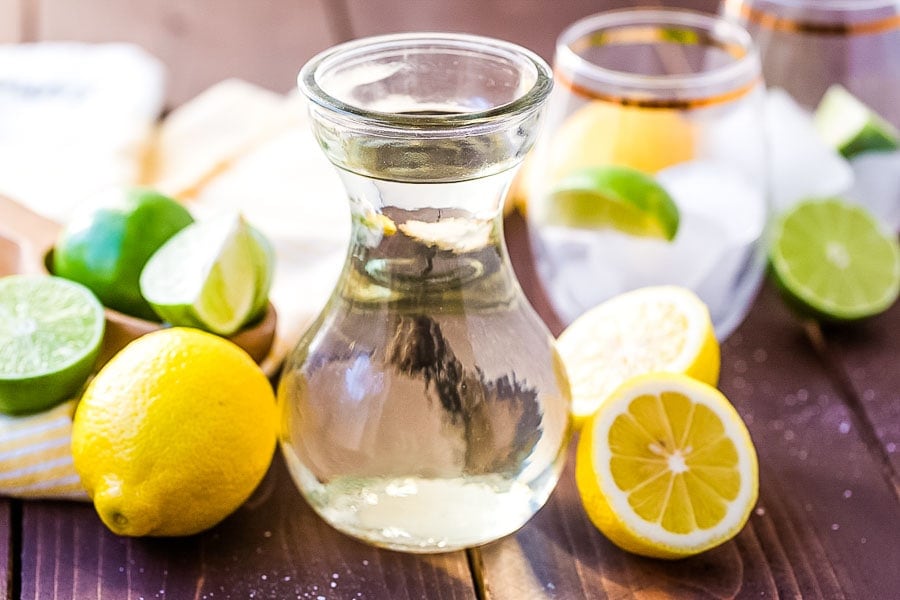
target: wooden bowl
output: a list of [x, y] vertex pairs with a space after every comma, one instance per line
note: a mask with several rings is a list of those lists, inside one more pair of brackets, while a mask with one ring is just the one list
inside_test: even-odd
[[[10, 199], [0, 195], [0, 276], [19, 273], [49, 273], [50, 255], [61, 228], [58, 224], [42, 217]], [[98, 367], [106, 362], [116, 353], [131, 341], [143, 335], [168, 326], [164, 324], [131, 316], [106, 307], [106, 329], [98, 363]], [[275, 338], [277, 316], [274, 306], [270, 303], [262, 319], [227, 338], [245, 350], [258, 363], [262, 363], [269, 353]]]

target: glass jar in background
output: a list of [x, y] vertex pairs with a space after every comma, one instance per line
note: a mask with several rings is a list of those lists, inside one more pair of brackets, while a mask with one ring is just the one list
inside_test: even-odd
[[526, 300], [514, 276], [503, 241], [501, 204], [513, 173], [533, 143], [553, 77], [548, 66], [533, 53], [511, 44], [474, 36], [443, 34], [405, 34], [365, 39], [338, 46], [312, 59], [301, 71], [298, 84], [309, 100], [314, 133], [327, 157], [336, 166], [348, 193], [353, 223], [352, 238], [343, 273], [327, 306], [286, 361], [278, 392], [283, 418], [281, 445], [291, 476], [313, 509], [336, 529], [380, 546], [411, 552], [442, 552], [492, 541], [519, 528], [544, 504], [560, 476], [569, 434], [569, 387], [549, 331]]
[[747, 28], [759, 48], [765, 79], [771, 90], [766, 104], [772, 151], [773, 201], [779, 211], [806, 197], [839, 196], [865, 206], [888, 227], [900, 232], [900, 107], [900, 0], [725, 0], [720, 7], [723, 16]]
[[741, 321], [761, 281], [764, 264], [762, 242], [768, 214], [766, 153], [762, 111], [765, 92], [757, 53], [746, 30], [713, 16], [682, 10], [638, 9], [603, 13], [576, 22], [559, 36], [555, 58], [555, 87], [548, 108], [548, 122], [522, 180], [538, 271], [556, 312], [566, 324], [594, 305], [622, 292], [650, 285], [675, 284], [693, 289], [709, 306], [718, 338], [725, 338]]

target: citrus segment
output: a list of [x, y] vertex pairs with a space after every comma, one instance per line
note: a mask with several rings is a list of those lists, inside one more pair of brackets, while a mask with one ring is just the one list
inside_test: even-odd
[[572, 411], [577, 426], [593, 414], [611, 392], [623, 382], [633, 376], [656, 371], [683, 373], [715, 386], [718, 380], [720, 363], [719, 350], [708, 309], [691, 290], [675, 286], [655, 286], [635, 290], [615, 297], [597, 306], [574, 321], [559, 337], [557, 348], [566, 367], [572, 390]]
[[87, 287], [61, 278], [42, 275], [13, 275], [0, 278], [0, 412], [14, 414], [34, 412], [51, 407], [73, 396], [81, 387], [90, 374], [98, 355], [105, 328], [105, 317], [102, 305]]
[[582, 431], [576, 461], [576, 481], [585, 508], [592, 522], [612, 541], [627, 551], [658, 558], [678, 558], [698, 553], [722, 543], [737, 534], [746, 522], [758, 495], [758, 464], [752, 441], [739, 415], [724, 396], [713, 387], [683, 375], [662, 373], [652, 373], [630, 379], [617, 389], [599, 409]]
[[221, 335], [230, 335], [259, 316], [266, 306], [273, 269], [273, 253], [264, 237], [248, 225], [238, 213], [228, 213], [192, 224], [171, 238], [149, 260], [140, 277], [141, 291], [160, 318], [174, 325], [197, 327]]
[[612, 165], [626, 166], [652, 174], [673, 165], [693, 159], [696, 153], [697, 135], [691, 123], [678, 110], [625, 106], [603, 101], [593, 101], [571, 114], [551, 137], [548, 158], [548, 170], [550, 181], [555, 182], [581, 168]]
[[613, 228], [631, 235], [673, 240], [677, 232], [679, 221], [678, 207], [666, 190], [651, 177], [631, 167], [593, 167], [577, 171], [563, 179], [551, 192], [550, 196], [537, 212], [536, 218], [544, 224], [589, 229]]
[[825, 140], [847, 158], [869, 151], [888, 151], [900, 148], [900, 132], [890, 123], [880, 116], [837, 83], [828, 89], [820, 102], [815, 115], [815, 124], [818, 131]]
[[860, 319], [882, 312], [892, 305], [900, 292], [900, 244], [895, 236], [882, 230], [878, 222], [861, 206], [849, 204], [835, 198], [802, 202], [783, 215], [773, 229], [769, 256], [773, 274], [780, 288], [790, 302], [802, 312], [820, 318], [843, 321]]

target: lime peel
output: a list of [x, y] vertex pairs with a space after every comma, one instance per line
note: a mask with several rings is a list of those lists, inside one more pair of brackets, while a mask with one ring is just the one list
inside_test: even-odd
[[105, 329], [105, 315], [102, 305], [92, 292], [83, 285], [58, 277], [42, 275], [13, 275], [0, 278], [0, 413], [19, 414], [35, 412], [49, 408], [74, 396], [90, 375], [99, 353]]
[[141, 292], [159, 316], [170, 324], [200, 328], [221, 335], [231, 335], [258, 318], [265, 311], [273, 275], [273, 251], [264, 236], [249, 225], [238, 212], [229, 212], [191, 225], [174, 236], [153, 255], [140, 275]]
[[840, 85], [836, 83], [826, 91], [815, 113], [815, 125], [823, 139], [847, 158], [869, 151], [890, 151], [900, 148], [900, 132], [890, 123]]
[[546, 224], [588, 229], [612, 228], [630, 235], [659, 238], [670, 241], [676, 237], [680, 220], [678, 208], [673, 198], [652, 176], [633, 168], [620, 166], [606, 166], [580, 169], [561, 180], [551, 191], [537, 218]]
[[807, 200], [796, 205], [782, 216], [773, 228], [769, 256], [773, 278], [790, 306], [802, 315], [832, 321], [852, 321], [869, 317], [884, 311], [894, 303], [900, 293], [900, 246], [896, 237], [883, 230], [875, 218], [862, 206], [847, 203], [838, 198]]

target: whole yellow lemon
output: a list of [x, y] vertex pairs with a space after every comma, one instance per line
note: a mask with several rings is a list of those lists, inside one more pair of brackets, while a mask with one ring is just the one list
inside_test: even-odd
[[191, 328], [170, 328], [146, 335], [129, 344], [100, 371], [87, 388], [75, 414], [72, 438], [73, 463], [102, 521], [116, 534], [131, 536], [172, 536], [191, 535], [214, 526], [237, 509], [252, 493], [268, 469], [275, 448], [277, 421], [274, 393], [264, 373], [242, 349], [222, 338]]

